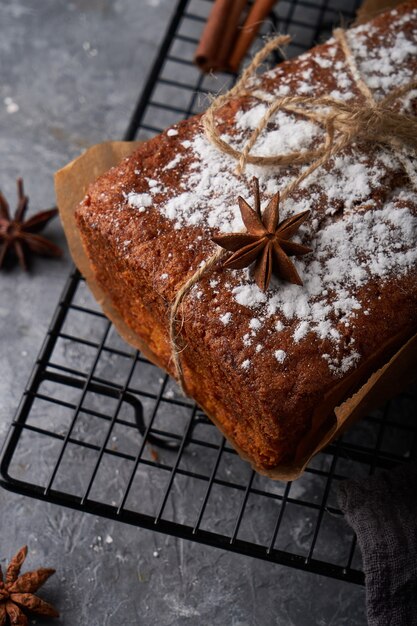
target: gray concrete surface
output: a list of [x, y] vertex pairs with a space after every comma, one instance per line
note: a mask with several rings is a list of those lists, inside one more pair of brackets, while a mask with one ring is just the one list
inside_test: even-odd
[[[364, 590], [358, 587], [178, 540], [0, 491], [0, 562], [2, 566], [21, 545], [28, 543], [30, 551], [27, 567], [54, 566], [57, 572], [40, 594], [56, 604], [63, 616], [54, 623], [70, 626], [160, 625], [307, 626], [364, 626]], [[16, 176], [23, 175], [33, 212], [54, 203], [53, 172], [89, 145], [102, 140], [121, 137], [175, 3], [168, 0], [0, 0], [0, 129], [0, 186], [13, 204]], [[71, 264], [67, 251], [63, 260], [54, 262], [36, 260], [29, 275], [16, 269], [0, 273], [0, 439], [3, 440], [20, 399]], [[57, 221], [47, 231], [65, 249], [64, 237]], [[48, 622], [38, 619], [31, 622], [41, 625]]]

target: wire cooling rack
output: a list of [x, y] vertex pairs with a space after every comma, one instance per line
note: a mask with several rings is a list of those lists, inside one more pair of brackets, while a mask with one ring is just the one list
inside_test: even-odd
[[[173, 381], [122, 341], [97, 306], [79, 272], [73, 271], [67, 282], [4, 447], [1, 462], [1, 485], [11, 491], [145, 528], [351, 582], [364, 583], [360, 557], [352, 531], [348, 528], [336, 503], [335, 487], [341, 478], [365, 476], [381, 468], [390, 468], [408, 457], [417, 457], [416, 394], [405, 394], [362, 421], [313, 460], [301, 479], [292, 483], [275, 482], [254, 473], [236, 454], [191, 400], [182, 397]], [[126, 134], [126, 139], [145, 138], [182, 118], [202, 110], [207, 105], [206, 93], [229, 87], [235, 78], [230, 75], [202, 76], [192, 63], [192, 56], [210, 7], [208, 0], [180, 0]], [[297, 54], [327, 36], [334, 25], [347, 22], [354, 15], [355, 2], [344, 1], [342, 7], [331, 0], [281, 0], [268, 25], [294, 36], [288, 53]]]

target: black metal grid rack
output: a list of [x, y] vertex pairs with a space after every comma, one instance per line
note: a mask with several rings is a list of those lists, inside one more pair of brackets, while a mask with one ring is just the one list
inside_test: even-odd
[[[173, 381], [122, 341], [97, 306], [77, 271], [71, 272], [2, 452], [0, 484], [5, 488], [26, 495], [123, 522], [351, 582], [363, 583], [361, 564], [354, 537], [337, 506], [334, 486], [344, 477], [363, 476], [381, 468], [390, 467], [410, 456], [417, 456], [417, 435], [415, 421], [417, 398], [413, 393], [402, 395], [384, 409], [369, 416], [313, 460], [301, 479], [293, 483], [277, 483], [254, 473], [238, 456], [192, 402], [180, 395]], [[149, 78], [127, 130], [126, 139], [149, 137], [172, 123], [205, 107], [205, 94], [231, 85], [232, 75], [202, 76], [192, 64], [192, 55], [210, 6], [209, 0], [180, 0]], [[294, 39], [289, 54], [298, 53], [328, 35], [333, 26], [354, 16], [355, 0], [338, 4], [331, 0], [281, 0], [270, 22], [275, 30], [292, 32]]]

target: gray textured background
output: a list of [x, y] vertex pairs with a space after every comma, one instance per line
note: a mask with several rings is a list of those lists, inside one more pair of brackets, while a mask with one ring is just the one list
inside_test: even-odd
[[[66, 626], [220, 624], [234, 625], [357, 626], [364, 624], [364, 590], [358, 587], [170, 538], [0, 491], [0, 557], [2, 566], [21, 545], [28, 543], [30, 550], [27, 567], [54, 566], [58, 571], [40, 594], [58, 606], [63, 616], [55, 622]], [[54, 204], [53, 172], [89, 145], [105, 139], [120, 139], [175, 3], [168, 0], [1, 0], [0, 5], [0, 128], [0, 187], [14, 204], [16, 176], [23, 175], [33, 212]], [[0, 274], [0, 437], [2, 441], [14, 414], [71, 264], [67, 252], [63, 261], [49, 262], [37, 259], [29, 276], [16, 269]], [[66, 247], [58, 220], [47, 231], [62, 247]]]

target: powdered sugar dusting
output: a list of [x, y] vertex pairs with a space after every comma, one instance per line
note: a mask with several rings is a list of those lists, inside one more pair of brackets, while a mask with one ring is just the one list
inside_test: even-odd
[[[315, 233], [312, 239], [313, 253], [294, 261], [304, 283], [303, 288], [274, 279], [276, 288], [271, 289], [264, 295], [245, 272], [241, 272], [241, 285], [233, 290], [237, 301], [270, 317], [279, 314], [289, 320], [301, 320], [295, 330], [293, 337], [295, 342], [299, 342], [312, 330], [319, 338], [338, 342], [340, 335], [337, 326], [351, 323], [363, 305], [355, 295], [356, 290], [366, 284], [371, 276], [383, 280], [391, 275], [394, 268], [398, 272], [412, 271], [417, 262], [417, 215], [413, 215], [408, 208], [400, 207], [403, 194], [399, 192], [395, 198], [382, 209], [349, 214], [345, 219], [332, 222]], [[343, 372], [352, 361], [348, 360], [339, 364]], [[283, 328], [280, 322], [276, 330]]]
[[126, 199], [129, 205], [140, 210], [144, 210], [152, 205], [152, 196], [145, 193], [141, 194], [133, 192], [129, 192], [126, 196]]
[[[359, 69], [367, 84], [370, 88], [376, 91], [379, 96], [387, 95], [394, 88], [404, 84], [414, 78], [412, 70], [407, 65], [407, 61], [413, 56], [417, 55], [417, 43], [409, 39], [399, 27], [408, 21], [416, 18], [417, 12], [416, 9], [408, 15], [396, 20], [395, 29], [391, 29], [389, 36], [363, 30], [359, 32], [353, 31], [348, 32], [348, 40], [358, 62]], [[377, 39], [377, 45], [370, 47], [366, 45], [370, 35]]]
[[233, 294], [237, 303], [243, 306], [250, 307], [248, 308], [255, 307], [266, 302], [267, 298], [266, 294], [262, 291], [259, 288], [256, 284], [251, 281], [245, 285], [243, 284], [238, 286], [233, 289]]
[[302, 321], [297, 327], [293, 335], [293, 340], [297, 343], [307, 335], [309, 330], [309, 323], [306, 321]]
[[227, 325], [228, 325], [231, 320], [232, 316], [232, 314], [231, 312], [227, 312], [224, 314], [220, 315], [220, 318], [219, 318], [222, 324]]
[[280, 350], [275, 351], [274, 355], [279, 364], [285, 363], [284, 362], [287, 356], [286, 352], [284, 350], [280, 349]]
[[259, 330], [262, 326], [260, 319], [256, 318], [252, 318], [249, 323], [249, 327], [254, 331]]
[[[274, 130], [268, 130], [262, 134], [253, 152], [254, 155], [259, 154], [270, 156], [279, 153], [284, 154], [309, 147], [314, 139], [320, 134], [320, 130], [318, 126], [306, 120], [301, 120], [282, 111], [278, 111], [274, 118]], [[258, 125], [266, 110], [265, 104], [260, 104], [247, 111], [238, 112], [235, 119], [237, 128], [244, 130], [253, 130]]]
[[[367, 150], [353, 144], [306, 180], [298, 191], [280, 206], [280, 220], [303, 210], [311, 210], [310, 219], [302, 227], [294, 240], [312, 246], [312, 253], [292, 260], [304, 282], [303, 287], [283, 282], [274, 277], [266, 294], [254, 282], [252, 268], [228, 272], [232, 287], [225, 286], [223, 280], [209, 280], [213, 296], [223, 290], [231, 293], [235, 303], [251, 312], [242, 333], [242, 349], [254, 356], [243, 360], [240, 367], [247, 372], [267, 351], [255, 338], [267, 320], [275, 330], [276, 347], [280, 346], [279, 337], [287, 326], [291, 326], [292, 340], [297, 345], [310, 335], [328, 344], [322, 357], [335, 377], [350, 371], [361, 358], [353, 340], [347, 347], [342, 329], [354, 325], [359, 311], [369, 314], [369, 303], [361, 300], [359, 291], [372, 278], [383, 282], [393, 276], [413, 271], [417, 262], [417, 194], [408, 186], [394, 188], [401, 166], [389, 149], [377, 147]], [[162, 167], [162, 173], [181, 170], [181, 192], [171, 198], [164, 196], [157, 206], [160, 213], [173, 223], [176, 229], [197, 225], [205, 231], [208, 238], [215, 232], [238, 232], [244, 229], [237, 201], [239, 195], [251, 202], [250, 180], [254, 175], [258, 177], [264, 207], [269, 198], [293, 179], [301, 168], [280, 169], [247, 165], [244, 177], [236, 174], [236, 161], [211, 144], [200, 129], [192, 137], [180, 143], [179, 152]], [[322, 95], [324, 88], [316, 73], [328, 70], [331, 82], [326, 93], [345, 101], [361, 97], [337, 43], [332, 39], [328, 46], [299, 57], [299, 80], [278, 68], [253, 81], [258, 97], [237, 112], [231, 130], [222, 138], [240, 150], [264, 115], [269, 101], [278, 95], [297, 94]], [[368, 25], [348, 31], [348, 40], [361, 74], [377, 99], [413, 78], [411, 58], [417, 54], [417, 43], [401, 31], [401, 25], [412, 19], [417, 23], [417, 9], [406, 16], [393, 15], [388, 32], [382, 33]], [[316, 124], [287, 112], [278, 111], [260, 136], [251, 153], [270, 155], [315, 147], [324, 140], [323, 130]], [[126, 193], [128, 205], [142, 210], [152, 205], [163, 187], [156, 173], [146, 194]], [[291, 356], [291, 350], [269, 350], [280, 365]], [[218, 313], [218, 323], [226, 326], [231, 322], [232, 312]], [[413, 99], [408, 95], [403, 98], [403, 107], [410, 107]], [[166, 134], [172, 138], [179, 132], [171, 128]], [[184, 158], [192, 155], [192, 163], [184, 166]]]

